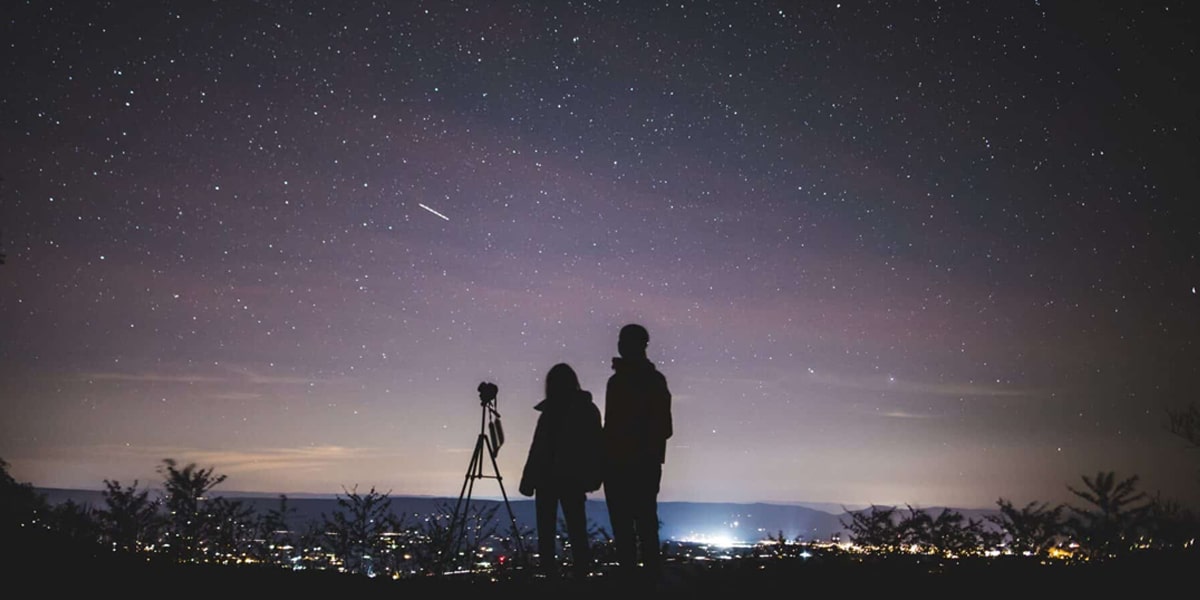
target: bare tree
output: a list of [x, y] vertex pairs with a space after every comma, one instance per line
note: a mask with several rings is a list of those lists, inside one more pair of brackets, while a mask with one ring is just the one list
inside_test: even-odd
[[1194, 510], [1183, 506], [1178, 502], [1162, 498], [1160, 494], [1156, 494], [1149, 502], [1146, 520], [1147, 526], [1147, 546], [1162, 550], [1176, 551], [1195, 547], [1196, 540], [1200, 538], [1200, 515]]
[[253, 548], [256, 530], [255, 510], [240, 500], [232, 500], [222, 497], [214, 497], [209, 500], [205, 514], [210, 520], [209, 526], [208, 549], [215, 559], [227, 562], [237, 561], [253, 555]]
[[1186, 408], [1178, 409], [1167, 409], [1169, 419], [1168, 428], [1171, 433], [1184, 439], [1194, 448], [1200, 449], [1200, 405], [1191, 402]]
[[989, 515], [987, 519], [999, 526], [1007, 538], [1009, 547], [1015, 554], [1038, 556], [1042, 555], [1061, 540], [1064, 534], [1063, 512], [1065, 508], [1062, 504], [1052, 507], [1045, 503], [1031, 502], [1021, 508], [1016, 508], [1011, 501], [1001, 498], [997, 501], [1000, 511], [1000, 515]]
[[945, 508], [936, 516], [932, 516], [926, 511], [909, 506], [909, 515], [901, 519], [898, 527], [906, 544], [918, 548], [920, 552], [948, 556], [958, 556], [978, 552], [982, 545], [982, 522], [966, 518], [961, 513]]
[[97, 518], [97, 511], [87, 504], [81, 504], [73, 500], [69, 499], [52, 507], [50, 511], [50, 518], [53, 528], [61, 535], [64, 544], [68, 544], [81, 550], [92, 549], [98, 549], [102, 537], [100, 528]]
[[127, 487], [123, 487], [120, 482], [105, 479], [103, 495], [105, 506], [96, 513], [104, 538], [115, 549], [128, 552], [138, 552], [145, 551], [156, 542], [162, 521], [157, 502], [150, 498], [148, 489], [138, 489], [138, 481]]
[[226, 475], [214, 475], [213, 468], [199, 469], [193, 463], [180, 468], [174, 459], [165, 459], [158, 470], [164, 477], [164, 501], [168, 513], [166, 521], [168, 552], [179, 560], [198, 560], [207, 552], [210, 539], [216, 533], [217, 517], [207, 506], [210, 491], [226, 479]]
[[[1193, 450], [1200, 450], [1200, 405], [1191, 402], [1186, 408], [1176, 409], [1168, 409], [1168, 430], [1173, 434], [1185, 440]], [[1197, 481], [1200, 482], [1200, 468], [1196, 474]]]
[[455, 508], [443, 502], [435, 514], [427, 517], [419, 523], [417, 531], [421, 543], [414, 549], [414, 564], [418, 570], [431, 575], [444, 575], [452, 572], [474, 570], [478, 563], [496, 558], [494, 546], [500, 547], [507, 561], [510, 556], [517, 564], [527, 560], [528, 553], [524, 551], [521, 539], [530, 534], [529, 530], [500, 535], [496, 514], [501, 505], [470, 502], [463, 510], [462, 517], [454, 523]]
[[432, 515], [427, 516], [418, 522], [416, 529], [417, 543], [412, 550], [412, 566], [416, 572], [428, 575], [443, 575], [452, 561], [453, 546], [455, 541], [451, 529], [453, 509], [448, 503], [442, 502]]
[[1086, 489], [1080, 490], [1068, 485], [1068, 490], [1088, 504], [1083, 507], [1069, 507], [1073, 514], [1068, 520], [1068, 526], [1090, 557], [1100, 559], [1115, 557], [1129, 550], [1140, 528], [1144, 527], [1146, 517], [1150, 508], [1145, 493], [1135, 490], [1140, 477], [1135, 475], [1118, 481], [1114, 472], [1100, 472], [1093, 478], [1082, 476]]
[[256, 519], [256, 543], [253, 549], [253, 555], [257, 560], [278, 565], [292, 566], [302, 555], [298, 546], [300, 537], [292, 529], [291, 520], [297, 510], [288, 504], [288, 497], [282, 494], [278, 496], [279, 502], [278, 507], [270, 509]]
[[339, 509], [329, 516], [322, 514], [324, 534], [329, 546], [347, 572], [371, 576], [384, 573], [395, 566], [394, 555], [399, 549], [391, 546], [395, 536], [401, 533], [403, 519], [391, 513], [389, 493], [380, 493], [373, 487], [366, 494], [359, 494], [356, 486], [336, 498]]
[[900, 551], [904, 543], [904, 531], [900, 526], [896, 507], [887, 508], [871, 505], [869, 510], [847, 511], [851, 519], [849, 523], [841, 521], [843, 527], [848, 530], [851, 542], [869, 552], [884, 553], [894, 553]]
[[35, 491], [31, 484], [19, 482], [9, 474], [7, 462], [0, 458], [0, 526], [4, 529], [20, 529], [33, 526], [39, 528], [45, 526], [45, 517], [49, 510], [49, 506], [44, 497]]
[[466, 516], [460, 524], [462, 528], [456, 534], [462, 544], [459, 548], [460, 554], [458, 558], [466, 562], [459, 564], [460, 568], [474, 570], [479, 563], [489, 561], [491, 555], [485, 548], [494, 544], [500, 545], [506, 553], [524, 555], [518, 547], [519, 541], [511, 535], [499, 535], [499, 523], [496, 517], [500, 504], [485, 505], [481, 504], [473, 504], [467, 508]]

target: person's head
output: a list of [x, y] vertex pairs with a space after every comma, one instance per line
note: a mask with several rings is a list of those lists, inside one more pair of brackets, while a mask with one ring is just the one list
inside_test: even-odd
[[580, 384], [576, 373], [570, 366], [564, 363], [560, 363], [553, 366], [547, 374], [545, 382], [545, 390], [547, 398], [556, 397], [571, 393], [580, 390]]
[[618, 343], [618, 352], [624, 358], [641, 358], [646, 356], [646, 350], [649, 339], [648, 331], [642, 326], [638, 324], [627, 324], [620, 331]]

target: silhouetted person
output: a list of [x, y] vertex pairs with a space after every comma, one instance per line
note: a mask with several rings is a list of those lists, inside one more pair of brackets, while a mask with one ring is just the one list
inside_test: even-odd
[[612, 359], [613, 374], [608, 380], [606, 390], [604, 430], [606, 461], [604, 488], [617, 558], [622, 572], [627, 575], [635, 574], [639, 556], [648, 576], [656, 579], [661, 573], [657, 504], [667, 439], [672, 436], [671, 395], [665, 378], [645, 355], [650, 335], [642, 325], [628, 324], [621, 329], [618, 342], [619, 356]]
[[545, 399], [535, 406], [540, 413], [519, 486], [520, 493], [526, 496], [535, 496], [535, 503], [540, 570], [547, 575], [556, 575], [556, 531], [558, 509], [560, 504], [572, 549], [573, 570], [578, 577], [585, 577], [591, 569], [591, 558], [585, 505], [586, 493], [600, 490], [603, 467], [603, 446], [601, 416], [590, 392], [582, 390], [576, 374], [569, 365], [561, 363], [552, 367], [546, 376]]

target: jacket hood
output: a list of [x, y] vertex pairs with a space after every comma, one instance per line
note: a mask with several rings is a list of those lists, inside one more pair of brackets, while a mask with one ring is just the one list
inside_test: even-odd
[[542, 411], [559, 406], [567, 406], [592, 402], [592, 395], [589, 391], [583, 390], [579, 390], [574, 393], [558, 397], [544, 399], [534, 406], [535, 410]]

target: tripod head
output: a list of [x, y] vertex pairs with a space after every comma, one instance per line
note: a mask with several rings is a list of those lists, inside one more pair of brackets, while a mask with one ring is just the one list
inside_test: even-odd
[[490, 405], [494, 407], [497, 397], [498, 391], [498, 387], [496, 384], [488, 382], [481, 382], [477, 389], [482, 407], [487, 407]]

